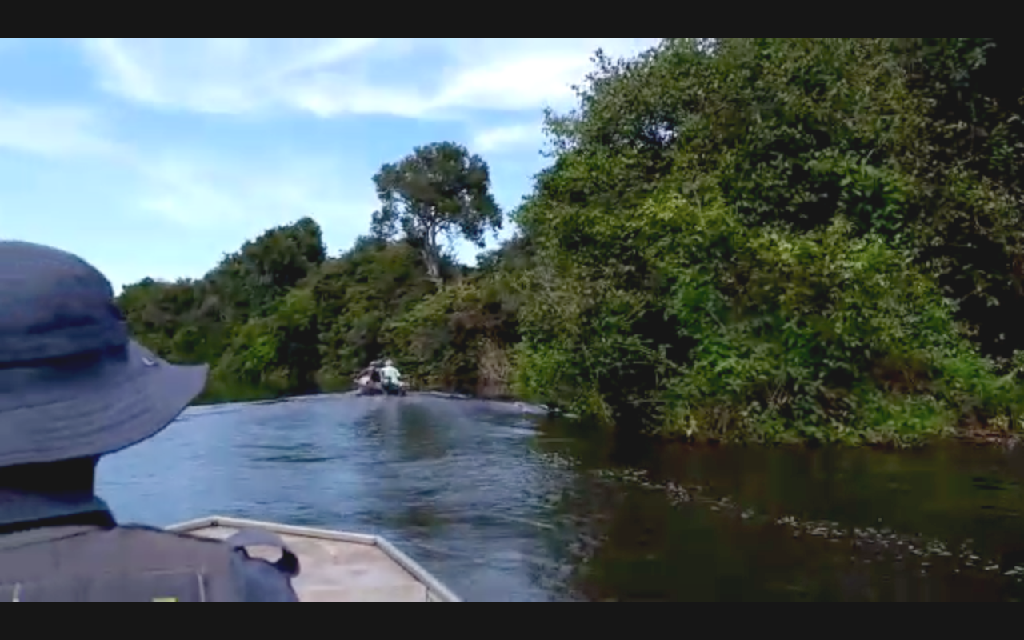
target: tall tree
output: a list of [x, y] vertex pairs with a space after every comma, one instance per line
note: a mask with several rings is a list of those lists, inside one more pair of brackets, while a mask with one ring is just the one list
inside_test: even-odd
[[416, 148], [414, 152], [396, 164], [385, 164], [374, 178], [382, 208], [373, 215], [373, 234], [382, 239], [391, 239], [401, 230], [406, 241], [420, 251], [431, 280], [440, 285], [442, 281], [440, 237], [447, 237], [450, 241], [458, 234], [482, 248], [486, 231], [490, 229], [496, 231], [502, 228], [502, 214], [490, 191], [489, 167], [479, 155], [471, 155], [465, 147], [454, 143], [444, 142]]

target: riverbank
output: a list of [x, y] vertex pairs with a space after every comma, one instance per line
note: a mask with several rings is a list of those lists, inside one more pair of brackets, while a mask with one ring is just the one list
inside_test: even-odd
[[787, 439], [771, 442], [759, 442], [751, 438], [740, 435], [733, 438], [711, 438], [689, 437], [670, 434], [650, 434], [648, 438], [670, 445], [745, 447], [785, 448], [803, 450], [818, 450], [837, 446], [843, 449], [861, 449], [881, 451], [904, 451], [923, 450], [952, 444], [959, 445], [1013, 449], [1024, 443], [1024, 433], [1010, 433], [995, 431], [973, 430], [923, 438], [910, 442], [903, 439], [888, 439], [866, 436], [864, 443], [852, 444], [848, 442], [829, 443], [811, 442], [794, 439]]

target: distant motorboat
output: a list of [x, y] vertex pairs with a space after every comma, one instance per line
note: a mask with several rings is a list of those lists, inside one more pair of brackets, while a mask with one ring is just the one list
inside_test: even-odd
[[379, 383], [369, 382], [365, 382], [360, 381], [358, 384], [358, 395], [363, 396], [382, 395], [384, 392]]
[[395, 396], [405, 396], [407, 393], [408, 385], [405, 381], [398, 382], [398, 389], [394, 389], [380, 381], [374, 381], [368, 374], [356, 380], [358, 392], [360, 396], [388, 395]]
[[405, 382], [399, 382], [397, 390], [386, 385], [383, 386], [383, 393], [390, 396], [405, 396], [407, 392], [407, 386]]
[[397, 390], [383, 385], [379, 383], [371, 383], [367, 384], [360, 384], [358, 390], [357, 395], [362, 396], [375, 396], [379, 395], [398, 396], [407, 396], [407, 386], [403, 382]]

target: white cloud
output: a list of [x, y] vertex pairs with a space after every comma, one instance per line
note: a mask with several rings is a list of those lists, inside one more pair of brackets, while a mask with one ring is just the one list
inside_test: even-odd
[[527, 150], [531, 149], [540, 151], [544, 143], [544, 135], [541, 123], [531, 123], [529, 124], [519, 124], [496, 127], [479, 131], [473, 136], [472, 151], [479, 153], [501, 152]]
[[326, 224], [337, 224], [363, 231], [376, 204], [376, 197], [370, 184], [354, 193], [350, 185], [339, 184], [337, 177], [342, 173], [333, 163], [310, 158], [292, 159], [271, 165], [254, 163], [236, 163], [190, 155], [159, 158], [139, 167], [144, 178], [138, 201], [140, 209], [155, 213], [195, 230], [228, 232], [242, 239], [249, 238], [272, 226], [310, 216]]
[[89, 109], [73, 107], [19, 105], [0, 101], [0, 147], [12, 150], [51, 158], [116, 154], [119, 148], [104, 135], [99, 117]]
[[520, 111], [572, 104], [571, 85], [579, 82], [591, 67], [589, 57], [599, 47], [614, 56], [634, 54], [658, 42], [655, 38], [519, 39], [125, 39], [84, 39], [84, 45], [105, 89], [124, 98], [163, 107], [226, 114], [237, 114], [282, 107], [326, 117], [350, 114], [381, 114], [420, 118], [444, 118], [465, 110]]
[[279, 105], [282, 101], [282, 92], [300, 78], [315, 81], [315, 73], [375, 47], [378, 39], [242, 38], [182, 39], [110, 38], [90, 38], [82, 41], [85, 52], [96, 70], [103, 88], [120, 97], [154, 106], [213, 113], [237, 114]]
[[349, 225], [362, 232], [377, 201], [369, 179], [349, 186], [338, 179], [346, 173], [333, 161], [309, 156], [275, 156], [274, 161], [259, 161], [243, 157], [206, 154], [199, 149], [140, 148], [114, 138], [100, 112], [78, 107], [11, 104], [0, 101], [0, 148], [50, 160], [101, 162], [117, 170], [122, 181], [119, 192], [125, 206], [144, 215], [156, 215], [193, 231], [228, 233], [241, 241], [274, 226], [308, 215], [329, 224]]
[[[282, 109], [324, 117], [354, 114], [384, 114], [404, 117], [459, 120], [470, 129], [474, 153], [508, 153], [503, 167], [515, 162], [514, 152], [540, 151], [544, 134], [536, 116], [544, 105], [566, 108], [576, 103], [570, 85], [580, 82], [591, 67], [590, 56], [599, 47], [614, 56], [631, 55], [655, 43], [655, 39], [129, 39], [100, 38], [79, 40], [104, 90], [130, 101], [157, 108], [223, 114], [248, 114]], [[323, 223], [335, 250], [368, 228], [369, 216], [378, 204], [369, 176], [352, 176], [352, 185], [340, 177], [353, 174], [334, 161], [309, 157], [260, 159], [242, 155], [204, 155], [200, 149], [158, 147], [115, 135], [119, 121], [104, 121], [100, 112], [73, 106], [18, 105], [0, 101], [0, 148], [51, 158], [95, 159], [112, 164], [123, 184], [118, 186], [115, 205], [148, 217], [159, 216], [232, 247], [272, 226], [310, 215]], [[486, 114], [478, 112], [511, 112], [513, 123], [488, 128]]]

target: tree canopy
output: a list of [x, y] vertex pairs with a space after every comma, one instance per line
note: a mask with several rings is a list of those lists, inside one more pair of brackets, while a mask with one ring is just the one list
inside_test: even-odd
[[912, 445], [943, 436], [1022, 431], [1024, 335], [1014, 330], [1024, 308], [1024, 75], [1019, 66], [1022, 44], [1003, 38], [668, 38], [631, 60], [597, 54], [572, 111], [546, 114], [551, 161], [513, 216], [517, 235], [470, 267], [457, 264], [440, 249], [441, 238], [462, 236], [478, 244], [502, 223], [484, 160], [452, 142], [425, 146], [373, 176], [382, 203], [366, 236], [337, 258], [326, 257], [319, 229], [311, 219], [273, 230], [229, 256], [203, 280], [160, 283], [147, 280], [127, 288], [120, 300], [133, 329], [146, 344], [174, 360], [215, 364], [209, 399], [243, 397], [239, 385], [288, 393], [346, 388], [354, 372], [378, 356], [393, 357], [417, 385], [536, 400], [580, 414], [597, 426], [700, 440]]
[[490, 191], [489, 167], [478, 155], [470, 155], [465, 147], [445, 142], [416, 148], [413, 153], [397, 163], [384, 165], [374, 179], [382, 207], [373, 215], [372, 226], [375, 236], [384, 239], [392, 239], [400, 230], [406, 242], [420, 249], [429, 276], [440, 282], [442, 275], [440, 271], [441, 248], [439, 242], [442, 238], [454, 239], [458, 234], [483, 248], [487, 230], [501, 230], [503, 216]]

